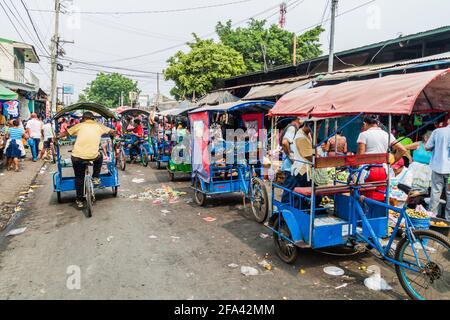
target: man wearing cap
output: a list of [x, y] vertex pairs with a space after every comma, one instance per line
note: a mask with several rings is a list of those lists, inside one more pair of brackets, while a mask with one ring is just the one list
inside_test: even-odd
[[58, 138], [62, 138], [68, 135], [76, 136], [76, 141], [72, 153], [71, 159], [75, 176], [75, 183], [77, 196], [76, 203], [78, 208], [83, 208], [83, 198], [84, 196], [83, 189], [86, 165], [86, 161], [93, 161], [93, 170], [92, 179], [94, 185], [99, 185], [101, 182], [99, 178], [103, 160], [103, 156], [100, 154], [99, 149], [102, 135], [107, 134], [115, 135], [115, 130], [107, 127], [95, 121], [93, 113], [88, 111], [83, 114], [82, 122], [68, 129], [67, 132], [61, 133]]
[[26, 126], [26, 130], [29, 137], [29, 142], [31, 149], [33, 162], [36, 162], [38, 158], [39, 152], [39, 147], [41, 136], [42, 136], [43, 124], [37, 117], [36, 113], [32, 113], [31, 115], [31, 119], [27, 122]]

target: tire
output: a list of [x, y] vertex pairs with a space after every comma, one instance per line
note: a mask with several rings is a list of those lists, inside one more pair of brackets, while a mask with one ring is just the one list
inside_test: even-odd
[[57, 192], [57, 201], [58, 203], [62, 203], [62, 201], [61, 192]]
[[[296, 260], [298, 256], [298, 249], [295, 245], [279, 237], [278, 233], [274, 232], [273, 236], [276, 252], [280, 259], [284, 262], [288, 264], [293, 264]], [[286, 223], [282, 217], [278, 216], [275, 221], [273, 228], [278, 232], [283, 233], [287, 238], [292, 239], [292, 237], [288, 227]], [[281, 219], [281, 222], [279, 226], [279, 219]]]
[[55, 164], [56, 164], [56, 155], [54, 149], [50, 152], [52, 152], [52, 163]]
[[205, 193], [202, 192], [197, 190], [202, 190], [201, 183], [199, 178], [196, 178], [194, 185], [195, 189], [194, 195], [195, 202], [200, 206], [205, 206], [206, 202], [206, 197]]
[[267, 190], [262, 180], [258, 178], [253, 178], [252, 183], [252, 197], [253, 201], [251, 201], [252, 212], [253, 212], [255, 219], [258, 223], [263, 223], [267, 219], [269, 208], [269, 202]]
[[113, 196], [116, 197], [118, 196], [118, 187], [116, 186], [114, 187], [112, 187]]
[[148, 155], [147, 151], [143, 148], [141, 148], [141, 162], [144, 167], [147, 167], [149, 163]]
[[117, 162], [119, 162], [119, 166], [122, 171], [125, 171], [126, 167], [126, 155], [124, 150], [122, 148], [120, 152], [120, 157]]
[[89, 180], [92, 178], [86, 178], [85, 181], [85, 187], [86, 203], [85, 214], [87, 218], [88, 218], [92, 217], [93, 209], [93, 196], [92, 181]]
[[169, 170], [168, 169], [168, 173], [169, 181], [173, 181], [172, 182], [175, 180], [175, 176], [174, 173]]
[[[413, 232], [416, 239], [426, 240], [425, 247], [432, 248], [432, 242], [442, 248], [442, 254], [443, 260], [436, 260], [436, 251], [427, 250], [427, 254], [430, 255], [431, 262], [427, 263], [427, 267], [422, 275], [425, 280], [422, 286], [428, 285], [432, 287], [431, 289], [426, 289], [424, 293], [430, 294], [432, 299], [448, 299], [450, 294], [450, 239], [439, 233], [429, 230], [417, 230]], [[410, 298], [414, 300], [421, 300], [428, 299], [428, 296], [415, 291], [411, 282], [406, 274], [407, 269], [398, 265], [395, 265], [396, 273], [401, 285]], [[395, 254], [395, 261], [404, 262], [405, 250], [413, 248], [406, 236], [398, 242]], [[418, 272], [409, 271], [415, 280], [421, 275]], [[415, 245], [417, 253], [423, 252], [422, 247]], [[408, 259], [414, 259], [414, 255], [408, 255]], [[438, 286], [439, 290], [434, 290], [433, 285]], [[432, 293], [438, 293], [435, 295]]]

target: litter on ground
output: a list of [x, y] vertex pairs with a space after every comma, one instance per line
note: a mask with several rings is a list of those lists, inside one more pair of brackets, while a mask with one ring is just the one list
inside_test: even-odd
[[267, 270], [271, 271], [273, 268], [272, 264], [265, 260], [264, 260], [260, 262], [259, 261], [259, 265], [260, 265], [266, 269]]
[[28, 228], [24, 227], [23, 228], [19, 228], [11, 230], [5, 235], [7, 236], [11, 236], [18, 235], [24, 232]]
[[256, 269], [252, 267], [246, 266], [241, 266], [241, 273], [246, 276], [255, 276], [259, 274], [259, 271]]
[[162, 213], [166, 214], [172, 212], [168, 210], [163, 209], [165, 210], [161, 210], [161, 214]]
[[347, 285], [349, 284], [345, 283], [339, 286], [335, 287], [335, 289], [340, 289], [346, 287], [347, 287]]
[[265, 239], [269, 237], [269, 235], [264, 233], [260, 233], [260, 238]]
[[328, 266], [330, 267], [325, 267], [323, 270], [326, 274], [334, 276], [341, 276], [345, 273], [343, 269], [333, 266]]
[[233, 268], [237, 268], [240, 266], [234, 263], [232, 263], [228, 265], [228, 267], [232, 268], [235, 269]]
[[392, 287], [383, 279], [379, 273], [376, 273], [364, 280], [364, 284], [368, 289], [376, 291], [392, 290]]
[[207, 222], [213, 222], [217, 220], [216, 218], [210, 217], [206, 217], [202, 219], [205, 220]]
[[134, 178], [133, 177], [132, 182], [135, 183], [139, 184], [144, 182], [145, 180], [141, 178]]

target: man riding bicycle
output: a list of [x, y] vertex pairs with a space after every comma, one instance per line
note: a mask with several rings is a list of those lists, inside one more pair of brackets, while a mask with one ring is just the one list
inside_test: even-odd
[[114, 135], [116, 131], [95, 121], [94, 114], [88, 111], [83, 114], [82, 118], [82, 122], [70, 128], [65, 132], [61, 133], [56, 139], [60, 139], [66, 136], [76, 136], [76, 139], [71, 159], [75, 176], [75, 184], [77, 197], [76, 200], [76, 204], [78, 208], [83, 208], [84, 186], [85, 173], [87, 162], [92, 161], [93, 163], [93, 168], [92, 181], [94, 185], [101, 185], [100, 174], [103, 161], [103, 157], [99, 151], [100, 144], [102, 135], [107, 134]]

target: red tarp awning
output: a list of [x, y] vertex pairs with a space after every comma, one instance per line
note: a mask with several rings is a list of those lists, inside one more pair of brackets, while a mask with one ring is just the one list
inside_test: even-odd
[[429, 112], [450, 111], [450, 69], [388, 76], [369, 80], [352, 81], [330, 86], [323, 86], [310, 89], [296, 90], [281, 97], [269, 114], [275, 116], [329, 117], [344, 116], [361, 113], [384, 114], [410, 114], [414, 112]]

